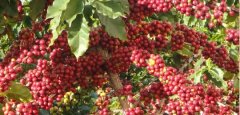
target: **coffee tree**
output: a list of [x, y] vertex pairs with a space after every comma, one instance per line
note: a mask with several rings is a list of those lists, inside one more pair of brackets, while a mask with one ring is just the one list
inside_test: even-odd
[[239, 110], [239, 53], [239, 4], [237, 0], [20, 0], [1, 0], [0, 5], [0, 59], [0, 90], [1, 114], [8, 115], [32, 115], [39, 114], [46, 115], [51, 114], [55, 115], [62, 114], [85, 114], [108, 115], [118, 114], [122, 115], [142, 115], [146, 114], [159, 115], [163, 114], [176, 115], [193, 115], [197, 114], [210, 115], [227, 115], [238, 114]]

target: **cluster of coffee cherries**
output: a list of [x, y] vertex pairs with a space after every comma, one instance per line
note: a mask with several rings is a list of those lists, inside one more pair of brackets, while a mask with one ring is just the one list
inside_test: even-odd
[[229, 55], [226, 48], [224, 46], [218, 47], [217, 48], [216, 43], [212, 42], [208, 43], [207, 42], [206, 48], [205, 46], [202, 52], [203, 56], [207, 59], [207, 58], [211, 58], [215, 64], [216, 63], [219, 67], [221, 67], [231, 72], [235, 73], [239, 70], [237, 69], [238, 65], [236, 63]]
[[150, 16], [155, 13], [164, 13], [169, 11], [174, 8], [182, 14], [184, 14], [188, 16], [193, 16], [197, 18], [202, 20], [206, 19], [211, 20], [209, 24], [211, 28], [215, 26], [216, 25], [212, 22], [218, 22], [216, 23], [220, 25], [222, 24], [223, 16], [224, 13], [228, 13], [231, 17], [235, 15], [235, 11], [231, 10], [233, 9], [231, 8], [235, 6], [229, 7], [227, 5], [227, 0], [223, 0], [220, 2], [216, 1], [218, 0], [207, 1], [209, 2], [204, 2], [200, 0], [189, 0], [191, 1], [185, 0], [158, 0], [128, 0], [130, 5], [130, 13], [128, 18], [138, 21], [142, 20], [143, 19], [148, 16]]
[[144, 113], [144, 111], [139, 107], [135, 107], [137, 108], [130, 108], [127, 110], [125, 112], [126, 115], [143, 115]]
[[6, 66], [4, 66], [0, 65], [0, 91], [3, 92], [7, 90], [9, 88], [11, 81], [15, 80], [17, 78], [17, 74], [22, 71], [22, 67], [18, 65], [17, 66], [16, 60], [12, 59], [10, 63]]
[[174, 51], [179, 50], [177, 49], [182, 49], [183, 47], [185, 38], [182, 32], [179, 31], [177, 32], [172, 35], [171, 42], [171, 49]]
[[[197, 53], [201, 47], [201, 46], [204, 47], [206, 45], [207, 41], [207, 35], [203, 33], [197, 32], [196, 30], [188, 28], [186, 25], [178, 24], [176, 24], [176, 30], [183, 34], [183, 38], [180, 40], [182, 40], [187, 43], [190, 43], [193, 48], [194, 46], [194, 53]], [[182, 39], [184, 38], [184, 40]]]
[[74, 107], [74, 105], [76, 105], [78, 103], [79, 97], [78, 95], [73, 93], [74, 92], [67, 92], [59, 102], [57, 102], [57, 105], [56, 105], [52, 107], [51, 106], [50, 113], [53, 114], [64, 114], [64, 112], [68, 111]]
[[108, 107], [110, 103], [111, 98], [110, 98], [109, 94], [111, 90], [111, 88], [106, 88], [105, 90], [101, 89], [98, 89], [97, 92], [98, 96], [99, 96], [96, 101], [95, 104], [96, 105], [98, 109], [97, 108], [96, 114], [101, 115], [110, 115], [111, 113], [111, 112]]
[[112, 54], [110, 59], [108, 59], [106, 63], [107, 63], [107, 66], [109, 70], [113, 73], [127, 72], [128, 69], [132, 63], [129, 57], [130, 57], [133, 50], [137, 48], [135, 47], [119, 47], [119, 48], [115, 50]]
[[[71, 91], [75, 94], [78, 85], [84, 88], [100, 87], [108, 82], [107, 72], [118, 74], [127, 71], [132, 63], [139, 67], [145, 67], [149, 74], [159, 78], [160, 83], [154, 83], [146, 89], [141, 91], [140, 98], [146, 105], [151, 104], [156, 108], [160, 108], [159, 103], [155, 100], [160, 100], [165, 97], [169, 102], [164, 110], [173, 114], [193, 114], [202, 110], [207, 114], [215, 114], [224, 113], [217, 108], [221, 108], [216, 104], [221, 98], [222, 91], [215, 87], [208, 87], [203, 92], [204, 85], [196, 85], [186, 78], [189, 75], [179, 72], [175, 68], [166, 66], [163, 59], [160, 55], [154, 54], [156, 50], [160, 50], [166, 47], [170, 44], [173, 51], [182, 50], [184, 43], [190, 43], [194, 48], [195, 53], [203, 47], [202, 55], [206, 58], [210, 58], [219, 66], [231, 72], [237, 72], [238, 65], [231, 59], [227, 53], [226, 48], [222, 47], [218, 47], [213, 43], [207, 42], [207, 36], [181, 24], [173, 25], [167, 22], [158, 21], [154, 20], [150, 22], [139, 21], [132, 25], [126, 20], [127, 41], [122, 41], [109, 35], [102, 27], [94, 29], [90, 32], [90, 47], [83, 56], [76, 59], [71, 52], [71, 48], [68, 44], [68, 34], [66, 30], [60, 34], [51, 47], [48, 47], [52, 36], [51, 32], [44, 34], [42, 38], [37, 38], [34, 32], [43, 30], [43, 24], [37, 23], [32, 29], [28, 28], [22, 30], [19, 34], [17, 42], [13, 44], [9, 53], [0, 65], [0, 91], [6, 91], [10, 82], [16, 79], [18, 73], [24, 74], [20, 79], [21, 83], [28, 87], [33, 97], [33, 102], [25, 104], [22, 103], [18, 106], [14, 107], [14, 103], [10, 102], [3, 109], [8, 115], [17, 112], [22, 113], [26, 112], [26, 108], [30, 110], [31, 114], [35, 114], [38, 108], [42, 108], [48, 110], [52, 107], [54, 101], [61, 101], [65, 93]], [[176, 4], [171, 1], [153, 0], [149, 1], [145, 0], [129, 0], [130, 6], [130, 19], [141, 19], [155, 12], [165, 12], [170, 10], [175, 4], [180, 12], [192, 15], [193, 10], [197, 9], [196, 17], [201, 19], [209, 17], [208, 11], [211, 10], [206, 5], [197, 0], [193, 0], [191, 5], [186, 0], [176, 1]], [[100, 114], [111, 114], [108, 109], [109, 99], [104, 93], [100, 93], [100, 97], [96, 103]], [[225, 1], [222, 1], [219, 7], [215, 7], [214, 17], [220, 21], [222, 16], [222, 12], [227, 11]], [[134, 102], [131, 85], [124, 85], [123, 89], [120, 89], [120, 95], [129, 96], [130, 102]], [[140, 115], [144, 113], [143, 108], [137, 106], [126, 111], [127, 114], [133, 114]], [[237, 41], [235, 31], [229, 30], [228, 40], [232, 41]], [[21, 67], [24, 64], [28, 66], [34, 65], [36, 66], [24, 73]], [[169, 99], [172, 95], [177, 95], [179, 100]], [[48, 6], [53, 2], [49, 0], [47, 2]], [[63, 103], [69, 103], [69, 100], [63, 100]], [[229, 111], [227, 107], [222, 111]], [[192, 5], [197, 8], [191, 9]], [[167, 37], [172, 37], [169, 41]], [[151, 95], [147, 95], [148, 91]]]
[[5, 103], [5, 104], [2, 108], [2, 109], [4, 113], [4, 115], [20, 115], [24, 114], [29, 115], [38, 115], [38, 109], [36, 105], [37, 104], [31, 103], [33, 102], [25, 103], [17, 103], [16, 101], [12, 100], [8, 101], [10, 102]]
[[226, 35], [225, 39], [230, 42], [231, 42], [236, 45], [239, 45], [239, 41], [240, 31], [236, 29], [227, 29], [226, 31]]
[[[187, 79], [188, 74], [179, 72], [176, 68], [166, 66], [163, 61], [159, 55], [150, 54], [147, 50], [142, 50], [141, 53], [138, 49], [137, 51], [133, 51], [132, 59], [136, 65], [140, 65], [144, 62], [139, 63], [139, 61], [135, 61], [136, 56], [138, 60], [142, 60], [147, 64], [146, 68], [147, 68], [148, 73], [159, 78], [160, 82], [152, 84], [147, 88], [140, 92], [140, 99], [144, 102], [145, 106], [150, 105], [154, 108], [164, 108], [163, 111], [172, 114], [193, 114], [197, 112], [203, 111], [204, 114], [210, 114], [212, 113], [217, 114], [224, 113], [217, 108], [221, 108], [217, 103], [223, 101], [222, 94], [223, 94], [222, 90], [210, 84], [206, 85], [200, 84], [195, 85], [192, 81]], [[139, 54], [143, 54], [144, 51], [146, 54], [150, 55], [147, 59], [145, 55], [138, 55], [145, 59], [140, 59], [142, 58], [135, 55]], [[168, 101], [166, 105], [161, 105], [159, 100]], [[170, 99], [175, 96], [176, 99]], [[228, 111], [232, 113], [233, 109]], [[148, 109], [143, 109], [146, 110]]]

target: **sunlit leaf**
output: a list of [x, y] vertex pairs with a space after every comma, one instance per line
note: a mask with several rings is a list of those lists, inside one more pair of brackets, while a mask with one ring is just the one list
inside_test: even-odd
[[92, 6], [96, 8], [97, 12], [102, 14], [103, 15], [114, 19], [120, 17], [118, 16], [123, 16], [127, 13], [129, 12], [128, 3], [128, 1], [126, 0], [112, 0], [108, 1], [108, 0], [107, 1], [103, 0], [95, 0], [92, 2]]
[[118, 38], [122, 40], [126, 40], [127, 38], [127, 34], [125, 29], [125, 25], [124, 21], [120, 18], [112, 19], [106, 16], [104, 16], [100, 14], [98, 15], [101, 22], [105, 27], [105, 29], [108, 33], [110, 35], [114, 37]]
[[32, 96], [29, 89], [25, 86], [22, 85], [22, 84], [14, 82], [11, 82], [11, 84], [8, 90], [5, 92], [4, 93], [6, 96], [7, 97], [10, 99], [13, 99], [24, 102], [28, 102], [32, 100]]
[[77, 15], [82, 13], [83, 12], [84, 4], [84, 0], [70, 0], [70, 1], [67, 6], [66, 11], [65, 9], [62, 15], [61, 20], [66, 20], [66, 21], [69, 25], [70, 27], [72, 23], [72, 22], [76, 17]]
[[89, 34], [90, 28], [88, 27], [86, 19], [81, 15], [78, 15], [75, 20], [74, 20], [72, 25], [69, 30], [68, 41], [70, 47], [72, 52], [76, 57], [77, 59], [85, 53], [88, 48], [89, 42]]

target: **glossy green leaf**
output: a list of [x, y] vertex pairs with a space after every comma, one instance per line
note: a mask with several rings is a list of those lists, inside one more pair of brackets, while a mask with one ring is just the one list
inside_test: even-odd
[[97, 12], [103, 14], [101, 15], [107, 16], [114, 19], [118, 17], [122, 16], [126, 15], [124, 14], [129, 12], [129, 8], [128, 5], [129, 7], [127, 0], [119, 0], [103, 1], [96, 0], [92, 2], [92, 6], [96, 8]]
[[30, 9], [29, 16], [33, 19], [31, 20], [35, 20], [43, 10], [45, 6], [46, 2], [46, 0], [32, 0], [29, 4]]
[[214, 83], [216, 85], [219, 87], [221, 87], [226, 90], [227, 90], [227, 85], [226, 81], [223, 80], [223, 76], [224, 72], [219, 68], [217, 67], [215, 67], [207, 71], [210, 73], [212, 79], [211, 79]]
[[7, 97], [10, 99], [13, 99], [24, 102], [28, 102], [32, 100], [32, 96], [29, 89], [25, 86], [22, 85], [22, 84], [14, 82], [11, 82], [10, 88], [5, 92], [4, 93], [6, 96]]
[[206, 65], [209, 70], [214, 66], [212, 60], [208, 58], [205, 62]]
[[127, 38], [127, 34], [125, 28], [125, 24], [124, 22], [120, 17], [115, 19], [112, 19], [106, 16], [104, 16], [100, 14], [98, 15], [101, 22], [105, 27], [105, 29], [111, 37], [112, 36], [118, 38], [122, 40], [126, 40]]
[[62, 13], [65, 9], [66, 11], [67, 6], [70, 1], [71, 0], [54, 0], [53, 5], [49, 6], [48, 10], [47, 11], [47, 16], [46, 17], [47, 19], [52, 18], [59, 17], [57, 16], [62, 15]]
[[89, 42], [89, 33], [90, 29], [87, 24], [87, 22], [85, 18], [83, 18], [83, 16], [79, 14], [73, 22], [73, 23], [69, 30], [68, 41], [70, 47], [72, 52], [76, 57], [77, 59], [85, 53], [88, 48]]
[[66, 10], [67, 6], [67, 4], [71, 1], [69, 0], [55, 0], [53, 3], [53, 5], [49, 7], [47, 11], [47, 17], [46, 15], [47, 20], [49, 18], [53, 18], [50, 23], [50, 28], [48, 29], [51, 29], [53, 34], [53, 36], [49, 45], [51, 46], [57, 38], [59, 34], [60, 34], [63, 29], [62, 30], [60, 23], [61, 25], [61, 18], [60, 18], [64, 10]]
[[76, 17], [77, 15], [82, 13], [83, 12], [84, 4], [84, 0], [70, 0], [70, 1], [67, 6], [66, 10], [64, 11], [62, 15], [61, 20], [66, 20], [66, 21], [69, 25], [70, 27], [72, 23], [72, 22]]
[[88, 21], [88, 25], [91, 26], [93, 25], [94, 21], [92, 17], [93, 15], [93, 11], [94, 11], [92, 6], [90, 5], [85, 5], [84, 7], [83, 14], [87, 21]]
[[59, 28], [60, 20], [60, 16], [62, 15], [58, 15], [58, 16], [51, 20], [50, 24], [50, 28], [52, 31], [53, 36], [52, 37], [49, 45], [51, 45], [49, 46], [53, 45], [54, 42], [57, 38], [61, 31]]

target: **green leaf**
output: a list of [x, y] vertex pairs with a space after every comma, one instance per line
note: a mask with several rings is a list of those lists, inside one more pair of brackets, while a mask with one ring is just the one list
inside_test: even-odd
[[4, 93], [6, 96], [7, 97], [11, 99], [13, 99], [24, 102], [28, 102], [32, 100], [32, 96], [29, 90], [26, 86], [21, 85], [20, 83], [12, 82], [11, 81], [11, 85], [9, 89], [5, 92]]
[[91, 108], [89, 106], [83, 105], [79, 107], [81, 108], [81, 110], [89, 111]]
[[119, 0], [103, 1], [96, 0], [92, 2], [92, 6], [96, 8], [97, 12], [103, 14], [101, 15], [107, 16], [114, 19], [118, 17], [126, 15], [124, 14], [129, 12], [129, 8], [128, 1], [126, 0]]
[[31, 21], [32, 21], [30, 17], [28, 16], [24, 16], [23, 21], [24, 26], [27, 27], [31, 27], [32, 25]]
[[204, 61], [203, 57], [202, 57], [199, 59], [198, 60], [194, 65], [194, 69], [195, 71], [199, 69], [203, 63]]
[[189, 21], [191, 17], [189, 16], [183, 16], [183, 24], [188, 25]]
[[189, 77], [191, 80], [193, 77], [194, 81], [194, 84], [202, 83], [202, 79], [201, 79], [203, 74], [207, 69], [206, 70], [206, 66], [204, 66], [200, 69], [199, 70], [195, 70], [195, 72], [191, 75]]
[[0, 115], [4, 115], [4, 113], [2, 109], [3, 106], [0, 102]]
[[239, 79], [236, 77], [238, 76], [234, 77], [234, 88], [239, 89], [240, 85], [239, 83]]
[[191, 51], [189, 46], [185, 44], [183, 48], [182, 49], [177, 51], [177, 53], [181, 54], [181, 55], [189, 57], [193, 56], [193, 52]]
[[179, 96], [175, 94], [175, 95], [170, 96], [169, 98], [173, 100], [178, 99], [179, 99]]
[[189, 27], [190, 26], [194, 26], [198, 20], [196, 20], [198, 19], [193, 16], [189, 16], [190, 18], [188, 22]]
[[223, 76], [224, 72], [219, 68], [217, 67], [215, 67], [207, 71], [209, 72], [211, 76], [211, 81], [212, 79], [213, 83], [219, 87], [223, 88], [223, 89], [227, 90], [227, 85], [226, 81], [223, 80]]
[[232, 16], [228, 15], [230, 14], [225, 12], [223, 15], [223, 24], [222, 25], [226, 28], [235, 28], [238, 24], [238, 20], [237, 22], [238, 18], [237, 20], [238, 16], [239, 15]]
[[67, 6], [67, 4], [68, 4], [70, 0], [54, 0], [53, 5], [49, 7], [47, 11], [47, 17], [46, 15], [47, 20], [49, 18], [53, 18], [50, 23], [50, 28], [48, 29], [51, 29], [53, 34], [53, 36], [49, 45], [51, 46], [57, 38], [60, 33], [62, 32], [63, 28], [62, 29], [60, 25], [61, 23], [61, 18], [60, 18], [64, 10], [66, 10]]
[[52, 31], [53, 36], [52, 36], [49, 46], [53, 45], [54, 41], [56, 40], [58, 36], [61, 32], [61, 30], [59, 28], [60, 20], [60, 16], [62, 15], [60, 15], [51, 20], [50, 24], [50, 28]]
[[109, 106], [110, 110], [112, 110], [112, 111], [120, 108], [121, 105], [120, 104], [117, 97], [113, 97], [111, 100], [111, 104]]
[[39, 109], [39, 115], [50, 115], [50, 112], [46, 110], [42, 109]]
[[95, 92], [91, 92], [90, 94], [91, 98], [96, 98], [94, 99], [98, 98], [98, 94]]
[[228, 6], [232, 6], [235, 1], [236, 0], [227, 0], [227, 4]]
[[214, 66], [212, 60], [208, 58], [205, 62], [206, 65], [209, 70]]
[[108, 17], [104, 16], [100, 14], [98, 15], [101, 22], [105, 27], [105, 29], [111, 37], [112, 36], [118, 38], [122, 40], [126, 40], [127, 38], [127, 36], [125, 28], [125, 24], [124, 22], [120, 17], [115, 19], [112, 19]]
[[84, 0], [70, 0], [70, 1], [67, 6], [66, 10], [64, 11], [62, 15], [61, 20], [66, 20], [66, 21], [69, 25], [70, 27], [72, 22], [75, 18], [76, 18], [77, 14], [81, 14], [83, 12], [84, 4]]
[[158, 19], [164, 21], [168, 21], [172, 23], [174, 23], [178, 22], [178, 17], [177, 19], [176, 15], [172, 14], [175, 12], [169, 12], [165, 13], [160, 13], [152, 15], [154, 16]]
[[0, 5], [1, 13], [5, 13], [9, 16], [14, 17], [18, 15], [17, 4], [16, 0], [1, 0]]
[[46, 0], [33, 0], [29, 3], [30, 11], [29, 16], [33, 19], [31, 20], [35, 20], [37, 17], [43, 10], [45, 6], [46, 2]]
[[53, 5], [48, 8], [47, 13], [46, 19], [47, 17], [47, 19], [52, 18], [59, 17], [57, 16], [62, 15], [62, 13], [65, 9], [66, 11], [67, 6], [70, 1], [71, 0], [54, 0]]
[[87, 22], [85, 18], [83, 18], [83, 16], [79, 14], [73, 22], [72, 26], [69, 29], [68, 42], [72, 52], [76, 57], [77, 59], [85, 53], [88, 48], [89, 42], [89, 32], [90, 30], [87, 24]]
[[207, 20], [206, 19], [204, 20], [198, 20], [199, 27], [204, 27], [206, 24]]
[[235, 74], [227, 71], [226, 73], [225, 71], [223, 77], [225, 81], [231, 80], [235, 75]]
[[[4, 13], [4, 8], [1, 2], [0, 4], [0, 15], [2, 15], [3, 11]], [[0, 18], [1, 19], [3, 17], [0, 17]]]
[[195, 84], [201, 83], [201, 80], [203, 72], [201, 71], [199, 71], [193, 74], [194, 78], [194, 84]]
[[233, 45], [231, 45], [229, 53], [231, 58], [236, 62], [238, 62], [239, 56], [238, 50], [237, 46]]
[[92, 27], [93, 23], [94, 23], [93, 16], [93, 7], [90, 5], [85, 5], [84, 7], [83, 14], [87, 21], [88, 21], [88, 25]]
[[[51, 40], [50, 46], [52, 45], [57, 38], [57, 37], [66, 27], [66, 23], [63, 22], [66, 21], [70, 27], [72, 23], [72, 22], [76, 17], [77, 15], [82, 13], [83, 11], [84, 4], [84, 0], [56, 0], [52, 3], [54, 4], [48, 8], [47, 17], [48, 18], [54, 18], [51, 20], [50, 29], [51, 29], [53, 34], [53, 38]], [[83, 50], [85, 50], [84, 48]]]
[[219, 31], [219, 32], [213, 35], [210, 39], [211, 41], [215, 41], [218, 42], [216, 41], [220, 42], [224, 40], [223, 39], [225, 35], [221, 33], [223, 32], [221, 31]]
[[199, 20], [193, 16], [188, 16], [184, 15], [182, 18], [181, 22], [186, 25], [191, 26], [192, 26], [196, 27], [197, 23], [198, 21], [199, 23]]

